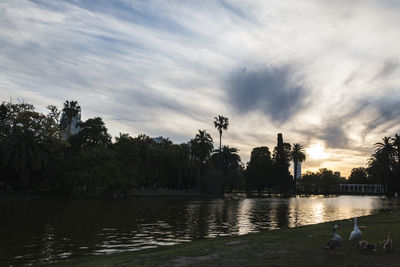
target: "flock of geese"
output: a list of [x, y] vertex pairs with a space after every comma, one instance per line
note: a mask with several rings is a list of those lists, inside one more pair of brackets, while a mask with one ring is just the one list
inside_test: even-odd
[[[361, 249], [366, 251], [373, 252], [377, 251], [377, 245], [368, 243], [367, 241], [363, 240], [361, 240], [362, 234], [357, 224], [357, 218], [354, 218], [354, 229], [350, 234], [349, 240], [357, 244], [358, 244]], [[340, 235], [336, 233], [336, 231], [338, 227], [338, 225], [334, 225], [333, 232], [333, 236], [331, 240], [329, 240], [324, 248], [327, 249], [334, 249], [341, 246], [342, 242], [342, 239]], [[390, 233], [389, 233], [386, 239], [380, 243], [380, 244], [382, 248], [385, 252], [390, 252], [392, 249], [392, 237]]]

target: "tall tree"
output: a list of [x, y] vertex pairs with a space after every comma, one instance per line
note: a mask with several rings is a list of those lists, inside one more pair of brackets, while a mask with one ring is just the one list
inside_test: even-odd
[[117, 160], [122, 163], [123, 168], [121, 170], [123, 176], [124, 186], [128, 188], [132, 188], [137, 187], [144, 184], [144, 180], [143, 176], [139, 172], [140, 166], [144, 165], [139, 154], [139, 150], [137, 141], [128, 134], [121, 134], [120, 132], [119, 137], [115, 137], [115, 143], [111, 146], [116, 153]]
[[268, 147], [257, 147], [252, 150], [250, 160], [245, 171], [245, 176], [248, 190], [252, 190], [257, 189], [259, 197], [262, 191], [265, 187], [272, 186], [273, 182], [272, 180], [273, 176], [273, 164], [271, 160], [271, 153]]
[[111, 144], [111, 136], [108, 134], [107, 129], [103, 121], [100, 117], [97, 117], [88, 119], [84, 122], [78, 124], [80, 128], [78, 134], [73, 137], [71, 143], [80, 147], [92, 146], [96, 146], [100, 145], [105, 146]]
[[[237, 153], [239, 149], [227, 146], [223, 146], [221, 150], [215, 150], [210, 159], [210, 160], [214, 167], [218, 171], [222, 171], [222, 178], [221, 176], [222, 183], [220, 189], [224, 190], [228, 190], [230, 193], [236, 185], [237, 187], [241, 182], [243, 185], [243, 181], [239, 182], [241, 180], [243, 180], [241, 172], [241, 161], [240, 157]], [[237, 174], [240, 173], [240, 175]]]
[[226, 175], [229, 169], [236, 169], [238, 168], [241, 161], [240, 157], [237, 153], [239, 150], [237, 148], [226, 146], [224, 145], [220, 151], [218, 150], [219, 151], [216, 150], [214, 154], [212, 156], [212, 160], [213, 164], [217, 167], [222, 161], [222, 166], [223, 174]]
[[227, 130], [229, 125], [229, 120], [228, 118], [221, 115], [218, 115], [218, 117], [215, 117], [214, 123], [214, 127], [218, 130], [220, 137], [220, 142], [219, 149], [221, 153], [222, 143], [222, 134], [223, 130]]
[[400, 189], [400, 136], [397, 134], [395, 134], [395, 136], [392, 140], [392, 144], [394, 149], [395, 155], [395, 167], [397, 174], [396, 181], [396, 191], [397, 193]]
[[191, 143], [192, 147], [192, 153], [200, 160], [202, 164], [204, 164], [206, 160], [210, 155], [213, 149], [213, 140], [210, 134], [205, 131], [207, 130], [198, 130], [198, 132], [195, 137], [192, 141]]
[[61, 149], [59, 137], [59, 132], [54, 121], [50, 118], [40, 113], [34, 111], [34, 107], [24, 104], [10, 104], [7, 109], [6, 120], [2, 130], [4, 135], [0, 139], [0, 168], [3, 172], [14, 173], [13, 178], [19, 178], [19, 182], [13, 181], [15, 185], [18, 184], [21, 191], [23, 191], [29, 186], [32, 177], [45, 169], [57, 154], [57, 150]]
[[61, 124], [62, 129], [68, 129], [67, 134], [67, 138], [68, 140], [71, 134], [71, 128], [73, 120], [73, 118], [77, 116], [80, 112], [81, 111], [81, 107], [79, 106], [77, 101], [67, 101], [69, 100], [65, 101], [63, 111], [65, 115], [63, 117], [62, 115]]
[[[190, 156], [191, 154], [190, 163], [190, 169], [191, 174], [188, 180], [188, 188], [192, 187], [193, 178], [193, 174], [192, 170], [197, 168], [197, 179], [199, 179], [206, 163], [210, 156], [214, 146], [213, 144], [213, 140], [210, 134], [205, 131], [207, 130], [198, 130], [198, 132], [194, 138], [190, 140]], [[195, 159], [196, 159], [200, 162], [196, 163]], [[196, 164], [196, 168], [192, 167]]]
[[277, 137], [277, 147], [275, 148], [274, 155], [275, 160], [276, 164], [278, 180], [279, 180], [279, 184], [281, 192], [282, 193], [289, 196], [289, 192], [292, 187], [292, 182], [293, 182], [290, 177], [289, 169], [290, 163], [289, 164], [290, 158], [290, 151], [291, 151], [289, 143], [285, 143], [283, 142], [283, 138], [281, 133], [279, 133]]
[[306, 156], [304, 152], [304, 146], [298, 143], [294, 143], [291, 149], [290, 155], [292, 160], [293, 160], [294, 166], [294, 176], [295, 188], [296, 190], [297, 178], [297, 173], [298, 163], [301, 163], [305, 161], [306, 160]]
[[373, 167], [378, 168], [380, 173], [382, 173], [383, 182], [386, 194], [390, 195], [394, 195], [394, 183], [392, 175], [392, 166], [393, 166], [395, 150], [391, 141], [392, 139], [389, 137], [383, 137], [382, 142], [378, 142], [374, 144], [375, 152], [372, 157], [371, 164]]

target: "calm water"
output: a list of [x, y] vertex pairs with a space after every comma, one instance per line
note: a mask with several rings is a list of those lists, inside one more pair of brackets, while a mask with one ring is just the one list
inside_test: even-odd
[[67, 258], [74, 258], [83, 256], [136, 250], [185, 242], [197, 239], [228, 235], [239, 235], [262, 230], [311, 224], [366, 215], [389, 209], [397, 209], [399, 203], [379, 197], [341, 196], [328, 198], [321, 197], [281, 199], [277, 198], [236, 200], [169, 198], [132, 198], [120, 200], [106, 199], [85, 200], [65, 199], [0, 200], [0, 265], [10, 264], [41, 263], [56, 261]]

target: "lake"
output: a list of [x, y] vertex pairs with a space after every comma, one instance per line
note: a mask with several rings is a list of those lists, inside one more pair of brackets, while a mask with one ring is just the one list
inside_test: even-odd
[[375, 196], [339, 196], [337, 197], [313, 197], [246, 199], [238, 200], [178, 198], [166, 197], [140, 197], [121, 199], [70, 199], [66, 198], [42, 199], [18, 199], [0, 200], [0, 265], [13, 264], [37, 264], [58, 261], [63, 259], [128, 251], [132, 251], [160, 246], [171, 245], [198, 239], [220, 236], [240, 235], [248, 233], [324, 222], [367, 215], [398, 208], [398, 201]]

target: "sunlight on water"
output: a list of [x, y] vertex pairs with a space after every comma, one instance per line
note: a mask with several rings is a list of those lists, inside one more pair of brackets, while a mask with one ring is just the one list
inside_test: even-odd
[[239, 206], [237, 219], [238, 221], [238, 234], [241, 235], [246, 234], [252, 231], [253, 229], [253, 225], [252, 225], [250, 216], [251, 212], [252, 204], [250, 199], [245, 199], [240, 202]]
[[68, 258], [75, 258], [90, 255], [97, 255], [139, 250], [161, 246], [167, 246], [203, 238], [212, 238], [218, 236], [241, 235], [252, 232], [305, 225], [363, 216], [385, 210], [398, 209], [398, 200], [390, 200], [380, 197], [340, 196], [338, 197], [301, 197], [285, 199], [275, 198], [233, 200], [173, 198], [130, 198], [123, 200], [100, 199], [92, 200], [62, 199], [47, 199], [0, 201], [0, 214], [8, 214], [0, 222], [0, 265], [21, 264], [37, 264], [53, 262]]

